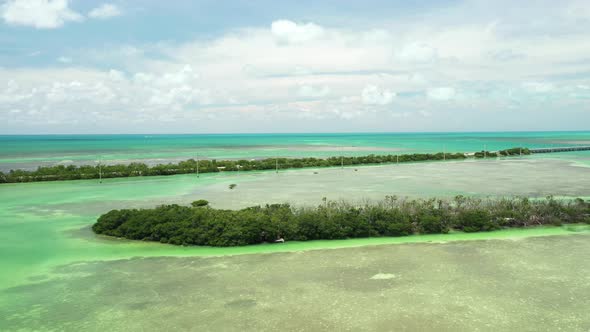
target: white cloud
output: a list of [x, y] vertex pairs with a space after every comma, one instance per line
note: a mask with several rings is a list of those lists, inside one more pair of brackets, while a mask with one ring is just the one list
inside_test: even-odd
[[69, 57], [61, 56], [56, 60], [62, 63], [71, 63], [72, 61], [73, 60]]
[[[11, 80], [4, 86], [0, 85], [0, 103], [6, 108], [22, 109], [50, 119], [62, 116], [66, 119], [78, 119], [89, 114], [96, 116], [109, 113], [114, 109], [127, 109], [132, 118], [162, 114], [173, 116], [189, 107], [211, 103], [212, 99], [207, 88], [202, 88], [197, 76], [189, 66], [181, 66], [168, 72], [136, 73], [131, 80], [122, 72], [116, 70], [100, 71], [81, 69], [45, 70], [42, 77], [35, 77], [35, 70], [19, 71], [18, 80]], [[4, 77], [4, 72], [0, 69], [0, 77]], [[93, 112], [83, 112], [87, 109]]]
[[454, 88], [450, 87], [438, 87], [436, 88], [432, 88], [427, 91], [427, 97], [434, 100], [442, 100], [440, 101], [449, 100], [455, 98], [456, 94], [456, 90]]
[[361, 96], [363, 104], [370, 105], [385, 105], [389, 104], [393, 101], [396, 96], [396, 93], [386, 89], [382, 89], [375, 85], [367, 85], [362, 91]]
[[343, 103], [357, 103], [362, 99], [358, 96], [344, 96], [340, 98], [340, 102]]
[[330, 88], [326, 86], [318, 87], [320, 86], [307, 85], [303, 85], [299, 87], [298, 92], [297, 91], [298, 96], [308, 98], [315, 98], [324, 97], [330, 94]]
[[399, 60], [406, 62], [429, 62], [434, 61], [437, 57], [437, 50], [425, 43], [414, 42], [403, 46], [397, 53], [396, 56]]
[[[63, 121], [97, 120], [115, 126], [138, 121], [146, 125], [146, 130], [163, 130], [157, 118], [177, 119], [176, 126], [185, 130], [232, 131], [232, 124], [264, 131], [271, 122], [284, 127], [294, 125], [302, 118], [318, 120], [317, 125], [309, 122], [289, 130], [324, 130], [327, 120], [353, 119], [354, 126], [334, 128], [349, 130], [412, 130], [408, 127], [399, 128], [380, 120], [405, 115], [417, 124], [444, 125], [442, 119], [475, 117], [493, 110], [551, 108], [590, 113], [587, 89], [590, 81], [585, 73], [590, 71], [588, 34], [590, 23], [577, 18], [571, 27], [562, 21], [539, 21], [536, 27], [523, 27], [520, 12], [512, 20], [500, 11], [465, 22], [438, 12], [431, 20], [414, 23], [410, 20], [393, 23], [386, 29], [337, 28], [311, 23], [276, 21], [271, 25], [236, 29], [214, 38], [190, 41], [183, 44], [164, 42], [153, 45], [123, 45], [79, 51], [70, 48], [62, 52], [75, 59], [76, 66], [56, 66], [52, 68], [0, 68], [0, 131], [16, 131], [17, 126], [3, 125], [2, 110], [18, 109], [23, 111], [11, 116], [24, 123], [39, 122], [61, 117]], [[559, 24], [559, 34], [553, 34], [554, 24]], [[98, 68], [117, 68], [112, 70], [91, 69], [94, 64]], [[10, 86], [3, 84], [11, 80], [15, 83]], [[396, 107], [382, 107], [395, 102]], [[435, 129], [417, 126], [419, 130]]]
[[590, 3], [586, 0], [576, 0], [571, 3], [567, 6], [564, 7], [565, 13], [568, 17], [575, 19], [590, 19]]
[[346, 120], [350, 120], [355, 118], [362, 117], [363, 113], [363, 112], [357, 110], [355, 111], [342, 111], [339, 109], [333, 109], [332, 112], [333, 113], [340, 118]]
[[69, 8], [69, 4], [68, 0], [9, 0], [0, 6], [0, 12], [3, 19], [7, 24], [15, 25], [30, 26], [39, 29], [51, 29], [60, 27], [69, 21], [83, 21], [83, 16]]
[[547, 93], [553, 91], [555, 88], [553, 84], [552, 83], [544, 82], [526, 82], [522, 84], [522, 85], [525, 90], [532, 93]]
[[125, 74], [122, 72], [117, 70], [111, 69], [108, 73], [110, 79], [111, 79], [116, 82], [121, 82], [125, 80]]
[[272, 22], [271, 27], [272, 35], [281, 43], [301, 43], [310, 41], [321, 37], [324, 33], [324, 28], [313, 23], [298, 24], [292, 21], [286, 20], [279, 20]]
[[122, 14], [121, 10], [115, 5], [106, 3], [108, 4], [102, 4], [102, 5], [91, 10], [88, 14], [89, 17], [99, 19], [106, 19], [114, 17], [119, 16]]
[[175, 72], [165, 73], [156, 83], [165, 86], [172, 85], [185, 84], [189, 84], [195, 80], [199, 79], [199, 74], [195, 73], [191, 65], [184, 65], [181, 69]]

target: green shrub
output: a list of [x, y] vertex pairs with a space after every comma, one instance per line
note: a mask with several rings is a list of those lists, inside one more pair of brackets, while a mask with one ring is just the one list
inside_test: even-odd
[[549, 216], [551, 217], [548, 217], [546, 223], [555, 226], [562, 226], [563, 224], [562, 220], [557, 217], [553, 216]]
[[[137, 163], [113, 165], [88, 165], [76, 166], [72, 165], [66, 166], [62, 165], [42, 167], [32, 171], [20, 170], [12, 170], [7, 173], [0, 172], [0, 183], [69, 180], [85, 179], [112, 178], [144, 176], [155, 176], [196, 173], [197, 162], [191, 159], [177, 163], [162, 164], [151, 166], [141, 163]], [[310, 167], [331, 167], [343, 165], [377, 164], [400, 162], [412, 162], [434, 160], [440, 160], [444, 158], [448, 160], [455, 159], [466, 159], [465, 154], [461, 153], [432, 154], [428, 153], [421, 154], [387, 155], [371, 155], [355, 157], [331, 157], [326, 159], [314, 158], [278, 158], [278, 162], [281, 169]], [[257, 160], [199, 160], [199, 173], [213, 173], [222, 171], [255, 170], [266, 170], [275, 169], [277, 158]], [[475, 157], [479, 158], [484, 156], [484, 152], [476, 152]]]
[[191, 206], [196, 207], [204, 207], [209, 205], [209, 201], [202, 199], [194, 201], [191, 204]]
[[386, 232], [382, 235], [389, 236], [405, 236], [409, 235], [413, 233], [413, 229], [412, 224], [408, 222], [398, 221], [393, 221], [395, 222], [391, 222], [387, 225]]
[[458, 219], [457, 226], [466, 232], [490, 231], [499, 228], [497, 224], [492, 220], [489, 212], [485, 210], [478, 209], [476, 210], [469, 210], [460, 212], [457, 219]]
[[447, 223], [443, 219], [441, 216], [432, 215], [428, 214], [422, 214], [418, 216], [417, 221], [420, 228], [420, 232], [427, 234], [448, 233], [449, 232], [449, 228]]
[[382, 236], [403, 236], [419, 233], [429, 234], [446, 233], [452, 228], [466, 232], [489, 231], [504, 227], [519, 227], [533, 224], [558, 225], [570, 220], [590, 222], [588, 212], [589, 204], [583, 200], [561, 201], [550, 197], [545, 200], [531, 200], [520, 198], [487, 200], [458, 196], [451, 202], [433, 199], [406, 200], [391, 196], [384, 201], [374, 205], [356, 206], [342, 202], [338, 203], [325, 200], [319, 206], [295, 208], [287, 204], [274, 204], [250, 207], [239, 210], [224, 210], [204, 207], [209, 202], [202, 200], [193, 202], [191, 207], [172, 204], [149, 209], [112, 210], [99, 217], [91, 229], [98, 234], [179, 245], [235, 246], [269, 242], [274, 242], [278, 239], [297, 240], [337, 239]]

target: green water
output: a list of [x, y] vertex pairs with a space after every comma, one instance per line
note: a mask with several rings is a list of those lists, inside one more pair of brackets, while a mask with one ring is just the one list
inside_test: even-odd
[[[474, 162], [428, 163], [369, 167], [338, 169], [307, 170], [280, 172], [256, 172], [241, 174], [206, 174], [197, 179], [194, 175], [119, 179], [108, 179], [101, 183], [94, 180], [0, 185], [0, 253], [2, 257], [2, 267], [13, 272], [0, 275], [0, 286], [15, 285], [39, 269], [76, 261], [126, 258], [136, 256], [187, 255], [213, 255], [298, 250], [309, 248], [356, 246], [366, 244], [398, 243], [422, 241], [447, 241], [457, 239], [479, 239], [483, 237], [504, 237], [568, 233], [565, 229], [556, 228], [528, 230], [513, 230], [483, 234], [459, 234], [397, 238], [386, 238], [337, 241], [322, 241], [276, 245], [265, 245], [241, 248], [187, 248], [140, 242], [118, 241], [96, 238], [89, 228], [99, 215], [113, 208], [148, 207], [165, 203], [188, 203], [198, 198], [207, 198], [215, 207], [232, 208], [275, 202], [289, 202], [293, 204], [318, 204], [323, 197], [361, 201], [367, 199], [378, 200], [389, 194], [414, 197], [451, 197], [457, 194], [488, 196], [519, 195], [542, 197], [548, 195], [586, 197], [590, 183], [587, 167], [576, 167], [575, 157], [564, 160], [527, 158]], [[495, 185], [473, 191], [484, 176]], [[228, 183], [238, 183], [236, 190], [228, 190]]]
[[533, 148], [559, 146], [590, 145], [590, 132], [490, 132], [486, 133], [408, 133], [292, 134], [206, 135], [70, 135], [0, 136], [0, 170], [7, 170], [17, 168], [34, 168], [40, 165], [69, 164], [93, 164], [100, 158], [107, 163], [125, 163], [133, 161], [143, 161], [151, 164], [195, 158], [196, 154], [202, 158], [217, 159], [287, 157], [320, 157], [350, 155], [439, 152], [445, 150], [449, 152], [464, 152], [479, 151], [485, 148], [489, 150], [497, 150], [520, 146]]
[[104, 261], [88, 261], [59, 265], [30, 279], [27, 283], [2, 291], [0, 301], [0, 326], [3, 330], [116, 331], [176, 330], [189, 331], [320, 331], [570, 331], [587, 331], [590, 323], [587, 313], [590, 291], [589, 234], [564, 236], [532, 237], [515, 240], [478, 241], [372, 246], [331, 250], [214, 257], [159, 257]]
[[[438, 235], [332, 241], [290, 242], [279, 244], [232, 248], [181, 247], [96, 237], [89, 228], [98, 215], [114, 208], [145, 207], [174, 202], [187, 203], [198, 198], [209, 199], [216, 207], [241, 207], [253, 204], [288, 201], [297, 204], [317, 204], [322, 198], [358, 200], [379, 199], [389, 194], [414, 197], [466, 195], [497, 196], [516, 194], [541, 197], [547, 194], [587, 197], [590, 181], [585, 154], [565, 154], [560, 158], [534, 157], [480, 161], [427, 163], [338, 169], [300, 170], [234, 174], [206, 174], [197, 179], [194, 175], [120, 179], [109, 179], [100, 184], [96, 181], [73, 181], [1, 185], [0, 190], [0, 279], [0, 318], [0, 330], [27, 328], [34, 330], [135, 330], [148, 329], [166, 316], [170, 328], [205, 330], [269, 329], [280, 326], [279, 316], [286, 317], [286, 324], [293, 324], [304, 315], [314, 315], [322, 304], [329, 307], [333, 301], [341, 301], [343, 309], [332, 313], [325, 321], [326, 328], [359, 329], [360, 316], [357, 323], [346, 320], [346, 303], [358, 287], [359, 301], [374, 301], [366, 306], [380, 312], [380, 295], [365, 281], [380, 273], [398, 275], [407, 269], [429, 273], [434, 279], [424, 281], [428, 287], [451, 287], [439, 295], [454, 290], [448, 283], [436, 284], [437, 273], [423, 264], [458, 263], [449, 259], [443, 247], [464, 252], [457, 257], [488, 248], [490, 259], [499, 264], [510, 249], [518, 253], [518, 259], [536, 261], [548, 270], [570, 268], [563, 277], [566, 282], [574, 280], [576, 270], [568, 266], [553, 265], [551, 255], [574, 255], [573, 249], [582, 257], [589, 248], [590, 229], [586, 226], [572, 226], [508, 230], [490, 233]], [[323, 294], [326, 299], [310, 298], [311, 307], [298, 309], [299, 313], [288, 314], [285, 305], [301, 290]], [[341, 257], [343, 249], [348, 253], [337, 270], [315, 271], [311, 266], [327, 264], [326, 257]], [[355, 279], [364, 264], [356, 265], [362, 258], [375, 260], [366, 279]], [[445, 278], [456, 278], [455, 282], [467, 282], [469, 266], [459, 265], [463, 272], [449, 271]], [[327, 279], [311, 286], [304, 281], [315, 273], [332, 273], [336, 281]], [[392, 249], [386, 244], [423, 243], [424, 247], [411, 254], [405, 249]], [[535, 281], [543, 271], [527, 263], [522, 280]], [[510, 240], [516, 247], [508, 249], [503, 241], [493, 241], [481, 248], [478, 241], [466, 241], [474, 245], [461, 244], [463, 240], [481, 240], [486, 239]], [[436, 330], [435, 326], [412, 325], [407, 317], [397, 307], [398, 321], [412, 327]], [[288, 271], [276, 281], [268, 280], [265, 287], [260, 274], [273, 275], [275, 269]], [[233, 319], [247, 314], [251, 308], [256, 319], [245, 327]], [[252, 289], [236, 291], [239, 281], [233, 273], [242, 274]], [[226, 255], [275, 253], [271, 255], [248, 255], [256, 258], [226, 258]], [[397, 260], [395, 272], [377, 268]], [[381, 254], [368, 258], [373, 245], [378, 245]], [[317, 249], [323, 254], [301, 255], [303, 250]], [[318, 329], [320, 322], [307, 322], [307, 329]], [[578, 261], [579, 269], [588, 269], [587, 259]], [[568, 322], [578, 329], [589, 321]], [[556, 248], [546, 247], [541, 237], [554, 244]], [[384, 289], [385, 302], [394, 294]], [[228, 183], [238, 183], [237, 189], [229, 190]], [[391, 250], [407, 257], [388, 256]], [[219, 256], [200, 261], [196, 256]], [[578, 287], [587, 287], [588, 280], [584, 279]], [[338, 286], [331, 297], [332, 281]], [[572, 241], [578, 245], [577, 250], [567, 245]], [[471, 300], [481, 289], [471, 289], [472, 293]], [[482, 179], [493, 185], [481, 187]], [[529, 246], [546, 259], [534, 255]], [[567, 262], [574, 264], [577, 258], [573, 256]], [[188, 297], [186, 290], [194, 291], [193, 297]], [[376, 330], [389, 330], [383, 326], [375, 326]], [[155, 291], [162, 300], [154, 301]], [[272, 325], [260, 326], [265, 319]], [[456, 325], [446, 322], [448, 330]], [[485, 287], [486, 278], [478, 280]], [[355, 270], [350, 277], [344, 272]], [[436, 291], [425, 287], [424, 292]], [[184, 305], [174, 302], [180, 299]]]

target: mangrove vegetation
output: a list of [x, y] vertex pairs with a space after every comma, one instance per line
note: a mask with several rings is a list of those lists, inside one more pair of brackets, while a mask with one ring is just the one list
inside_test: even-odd
[[[446, 153], [429, 154], [371, 155], [366, 156], [318, 158], [273, 158], [253, 160], [201, 160], [197, 161], [193, 159], [176, 163], [161, 164], [153, 166], [149, 166], [143, 163], [137, 163], [110, 165], [87, 165], [79, 166], [71, 165], [67, 166], [63, 165], [40, 167], [33, 171], [23, 170], [12, 170], [6, 173], [0, 172], [0, 183], [9, 183], [47, 181], [112, 178], [146, 176], [156, 176], [197, 173], [210, 173], [226, 171], [242, 171], [304, 168], [309, 167], [326, 167], [396, 163], [445, 160], [457, 160], [468, 158], [465, 153]], [[473, 158], [496, 157], [500, 156], [527, 155], [531, 153], [527, 148], [513, 148], [496, 152], [483, 151], [473, 154]]]
[[412, 235], [419, 234], [447, 233], [451, 231], [475, 232], [496, 230], [502, 228], [547, 225], [560, 225], [564, 223], [590, 223], [590, 203], [582, 199], [560, 200], [550, 196], [544, 199], [512, 198], [484, 199], [456, 196], [453, 200], [433, 199], [407, 199], [389, 196], [378, 203], [354, 204], [324, 200], [316, 207], [297, 207], [286, 204], [272, 204], [235, 210], [214, 209], [204, 200], [194, 201], [191, 206], [165, 205], [150, 209], [131, 209], [113, 210], [99, 217], [92, 228], [95, 233], [116, 237], [138, 240], [156, 241], [178, 245], [238, 246], [280, 241], [298, 241]]

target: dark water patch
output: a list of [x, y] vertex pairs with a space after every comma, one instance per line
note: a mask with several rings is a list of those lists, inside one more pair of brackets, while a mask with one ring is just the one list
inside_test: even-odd
[[67, 234], [67, 237], [72, 238], [82, 238], [86, 239], [91, 238], [95, 238], [96, 236], [94, 232], [92, 230], [92, 225], [88, 225], [80, 228], [70, 229], [69, 229], [63, 232]]
[[33, 282], [37, 282], [46, 280], [50, 277], [47, 275], [38, 275], [34, 276], [31, 276], [26, 279], [30, 281]]
[[126, 308], [127, 308], [130, 310], [139, 310], [139, 311], [147, 309], [149, 307], [154, 305], [154, 302], [150, 302], [144, 301], [145, 302], [141, 302], [126, 304]]
[[228, 302], [225, 305], [226, 308], [232, 308], [241, 309], [250, 308], [256, 306], [256, 301], [253, 299], [239, 299], [241, 300], [236, 300]]

